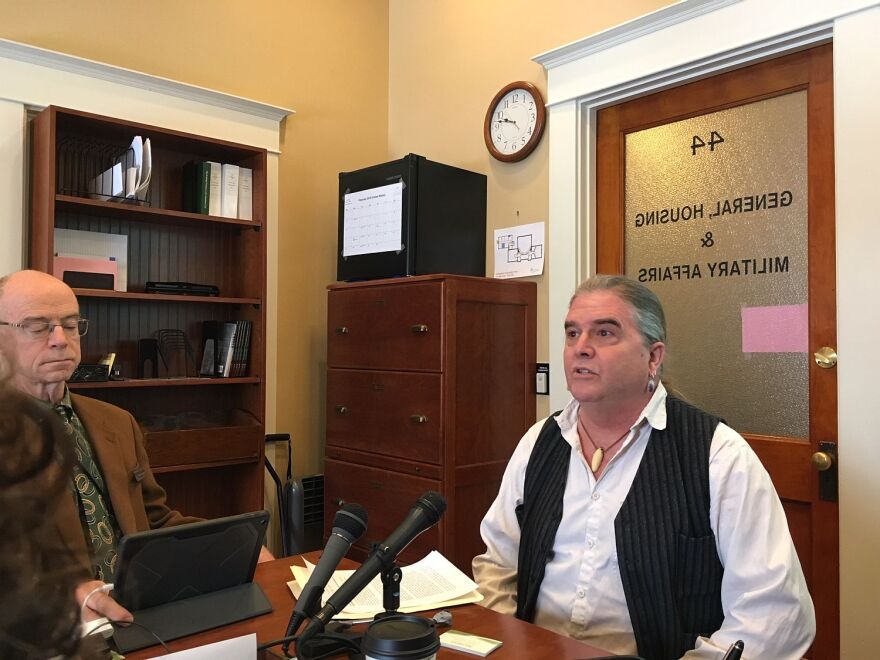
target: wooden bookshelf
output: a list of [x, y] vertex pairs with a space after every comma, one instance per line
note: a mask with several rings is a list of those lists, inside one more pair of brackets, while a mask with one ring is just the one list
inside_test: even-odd
[[[114, 352], [124, 380], [70, 385], [73, 391], [129, 409], [144, 429], [148, 451], [158, 479], [167, 490], [170, 504], [188, 514], [215, 517], [262, 508], [265, 413], [266, 248], [264, 227], [266, 216], [266, 151], [262, 149], [143, 124], [52, 106], [34, 118], [31, 190], [30, 267], [52, 273], [56, 229], [70, 229], [127, 236], [127, 290], [76, 289], [82, 316], [90, 320], [89, 332], [82, 338], [83, 363], [95, 363], [107, 352]], [[236, 164], [253, 170], [253, 221], [192, 213], [183, 210], [183, 165], [189, 162], [206, 160]], [[87, 195], [87, 168], [80, 162], [94, 152], [124, 152], [136, 134], [151, 140], [153, 173], [147, 204], [94, 200]], [[247, 375], [235, 378], [198, 377], [204, 342], [201, 325], [207, 320], [249, 320], [252, 325]], [[182, 329], [193, 351], [194, 360], [183, 360], [164, 370], [160, 360], [159, 378], [138, 378], [138, 339], [154, 337], [157, 329]], [[217, 285], [220, 296], [170, 295], [144, 292], [147, 281], [180, 281]]]

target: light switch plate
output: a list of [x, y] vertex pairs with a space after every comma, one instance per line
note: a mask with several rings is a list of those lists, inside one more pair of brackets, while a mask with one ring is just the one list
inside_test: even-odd
[[549, 395], [549, 363], [536, 363], [536, 369], [535, 380], [536, 394], [543, 395]]

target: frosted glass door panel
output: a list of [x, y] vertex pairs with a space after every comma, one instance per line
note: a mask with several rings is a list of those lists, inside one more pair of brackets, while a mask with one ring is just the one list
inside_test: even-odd
[[667, 313], [668, 341], [664, 377], [691, 402], [720, 416], [740, 432], [807, 438], [809, 415], [808, 360], [807, 167], [807, 133], [806, 92], [800, 91], [627, 134], [625, 146], [625, 273], [655, 290]]

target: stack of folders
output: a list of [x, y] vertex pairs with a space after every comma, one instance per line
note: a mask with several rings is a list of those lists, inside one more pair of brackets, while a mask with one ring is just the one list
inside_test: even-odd
[[182, 211], [245, 220], [252, 220], [252, 196], [253, 174], [252, 169], [233, 164], [210, 161], [192, 161], [183, 166], [183, 190]]
[[227, 322], [215, 321], [203, 321], [204, 349], [200, 371], [200, 376], [219, 377], [241, 377], [247, 375], [248, 369], [249, 349], [251, 334], [251, 322], [246, 320]]
[[140, 136], [134, 136], [130, 146], [115, 158], [111, 166], [88, 181], [88, 191], [91, 198], [103, 201], [133, 201], [144, 202], [147, 198], [147, 192], [151, 181], [152, 165], [151, 143], [149, 138], [144, 139]]

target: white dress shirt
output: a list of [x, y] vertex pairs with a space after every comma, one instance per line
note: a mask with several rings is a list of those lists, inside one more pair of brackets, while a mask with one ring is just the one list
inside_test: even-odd
[[[710, 524], [715, 535], [718, 554], [724, 569], [721, 596], [725, 622], [710, 638], [698, 638], [695, 648], [684, 656], [690, 660], [721, 657], [733, 641], [744, 640], [744, 658], [801, 659], [815, 636], [815, 614], [781, 503], [765, 469], [743, 437], [721, 422], [712, 437], [709, 456]], [[563, 502], [563, 514], [553, 546], [553, 560], [548, 563], [537, 601], [535, 623], [617, 654], [638, 653], [618, 567], [614, 521], [630, 489], [653, 430], [666, 428], [666, 391], [661, 383], [597, 481], [583, 456], [576, 426], [579, 403], [570, 400], [557, 419], [563, 437], [572, 447]], [[474, 577], [485, 599], [482, 605], [511, 615], [516, 613], [517, 566], [520, 531], [514, 508], [522, 503], [525, 469], [544, 420], [534, 425], [520, 441], [504, 473], [500, 491], [481, 524], [481, 534], [488, 551], [473, 560]]]

